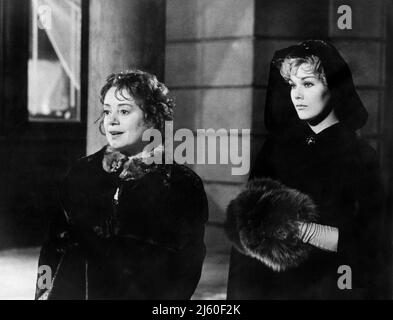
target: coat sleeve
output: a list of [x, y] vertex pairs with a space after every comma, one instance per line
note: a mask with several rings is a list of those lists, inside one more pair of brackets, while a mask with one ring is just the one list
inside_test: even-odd
[[[84, 261], [76, 242], [72, 237], [67, 213], [68, 207], [68, 203], [69, 173], [57, 187], [58, 205], [49, 222], [46, 236], [40, 251], [37, 276], [35, 298], [37, 300], [60, 299], [85, 299], [84, 276]], [[69, 277], [70, 273], [73, 277]]]
[[53, 279], [64, 255], [65, 246], [62, 238], [61, 237], [66, 231], [65, 222], [62, 216], [59, 212], [56, 212], [53, 217], [49, 225], [49, 231], [43, 244], [40, 251], [36, 284], [36, 288], [35, 299], [44, 300], [48, 299], [52, 288]]
[[358, 215], [356, 221], [355, 235], [361, 248], [359, 258], [362, 268], [364, 285], [366, 289], [368, 297], [372, 299], [379, 298], [386, 298], [389, 275], [388, 265], [389, 239], [387, 227], [387, 220], [385, 206], [385, 193], [380, 173], [380, 167], [377, 158], [376, 152], [370, 147], [366, 145], [361, 145], [361, 163], [360, 180], [358, 184], [358, 198], [359, 206]]
[[170, 210], [175, 218], [171, 221], [173, 236], [177, 238], [176, 245], [172, 245], [168, 242], [158, 241], [154, 242], [143, 239], [128, 240], [127, 246], [132, 255], [132, 260], [127, 264], [128, 273], [126, 287], [123, 291], [125, 297], [141, 299], [152, 299], [185, 300], [191, 298], [199, 282], [206, 251], [204, 240], [205, 224], [208, 218], [208, 208], [207, 199], [202, 182], [194, 173], [188, 173], [188, 178], [179, 173], [172, 185], [168, 201]]
[[173, 274], [173, 289], [169, 290], [167, 298], [172, 298], [189, 299], [193, 294], [200, 280], [203, 264], [206, 253], [206, 248], [204, 242], [205, 224], [208, 219], [208, 206], [207, 199], [202, 182], [198, 177], [193, 185], [188, 188], [188, 194], [180, 202], [179, 209], [187, 214], [190, 218], [185, 224], [185, 240], [183, 248], [175, 255], [172, 264], [175, 271]]

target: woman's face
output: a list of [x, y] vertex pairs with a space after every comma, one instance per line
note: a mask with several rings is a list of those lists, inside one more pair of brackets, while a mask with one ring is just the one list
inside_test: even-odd
[[115, 95], [116, 88], [112, 87], [105, 95], [103, 109], [104, 118], [103, 123], [107, 140], [110, 146], [120, 151], [123, 151], [131, 154], [142, 151], [141, 148], [143, 148], [142, 137], [144, 131], [149, 128], [144, 121], [144, 113], [130, 94], [124, 89]]
[[322, 113], [328, 104], [331, 96], [328, 88], [311, 70], [309, 64], [302, 64], [298, 69], [296, 73], [291, 75], [289, 82], [291, 89], [291, 99], [299, 118], [302, 120], [309, 121], [314, 119]]

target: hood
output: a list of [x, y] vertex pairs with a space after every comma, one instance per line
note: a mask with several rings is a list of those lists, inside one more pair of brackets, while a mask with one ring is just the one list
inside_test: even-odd
[[270, 133], [275, 132], [281, 132], [287, 128], [302, 122], [300, 121], [292, 104], [290, 96], [290, 88], [279, 72], [282, 62], [287, 57], [303, 57], [313, 55], [319, 57], [325, 72], [329, 89], [331, 93], [331, 103], [340, 122], [349, 129], [356, 130], [362, 128], [367, 122], [368, 114], [356, 91], [351, 72], [348, 65], [333, 45], [321, 40], [308, 40], [298, 44], [275, 52], [274, 56], [271, 62], [267, 91], [265, 109], [265, 126]]

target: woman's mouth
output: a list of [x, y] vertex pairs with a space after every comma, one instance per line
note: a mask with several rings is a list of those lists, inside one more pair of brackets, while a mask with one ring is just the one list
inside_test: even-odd
[[123, 135], [123, 132], [117, 131], [111, 131], [110, 134], [112, 138], [114, 138], [119, 137], [122, 133]]
[[296, 109], [298, 110], [302, 110], [308, 107], [305, 105], [296, 105]]

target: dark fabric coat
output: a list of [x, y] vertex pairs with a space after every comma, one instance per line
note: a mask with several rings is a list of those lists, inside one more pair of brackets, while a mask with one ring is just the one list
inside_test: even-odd
[[[102, 167], [104, 148], [93, 155], [80, 159], [72, 168], [60, 188], [60, 210], [50, 227], [48, 238], [41, 250], [39, 265], [50, 265], [54, 279], [52, 290], [37, 288], [36, 298], [65, 299], [190, 299], [199, 281], [205, 253], [204, 236], [204, 225], [208, 217], [207, 201], [202, 182], [196, 174], [186, 167], [175, 164], [171, 165], [163, 165], [139, 179], [127, 182], [119, 179], [118, 174], [105, 172]], [[113, 198], [119, 187], [118, 202]]]
[[[356, 136], [355, 131], [363, 127], [367, 120], [368, 114], [355, 89], [351, 72], [348, 65], [333, 45], [321, 40], [308, 40], [299, 44], [277, 51], [271, 61], [265, 108], [265, 126], [269, 134], [251, 172], [250, 179], [266, 177], [274, 179], [311, 197], [317, 207], [319, 216], [317, 223], [339, 228], [338, 252], [329, 252], [314, 248], [307, 260], [297, 267], [281, 272], [274, 271], [258, 261], [233, 249], [231, 255], [228, 285], [228, 299], [333, 299], [378, 298], [385, 297], [388, 291], [389, 275], [388, 258], [389, 238], [384, 227], [384, 194], [376, 154], [374, 150]], [[325, 73], [328, 87], [331, 94], [330, 105], [334, 109], [339, 122], [315, 135], [307, 124], [299, 120], [290, 98], [290, 88], [280, 74], [279, 69], [285, 57], [308, 57], [313, 55], [319, 57]], [[338, 290], [338, 281], [341, 275], [338, 268], [344, 264], [352, 269], [352, 290]]]
[[[318, 223], [339, 228], [338, 253], [325, 251], [315, 248], [305, 262], [299, 266], [283, 272], [276, 272], [260, 262], [233, 249], [231, 255], [228, 285], [228, 299], [331, 299], [376, 298], [383, 292], [381, 286], [388, 281], [382, 277], [388, 275], [384, 273], [386, 266], [384, 240], [382, 211], [383, 201], [383, 189], [380, 181], [378, 163], [375, 151], [357, 137], [353, 131], [340, 124], [336, 124], [315, 135], [307, 125], [299, 123], [281, 134], [272, 135], [268, 137], [251, 172], [250, 179], [257, 177], [269, 177], [279, 181], [290, 188], [294, 188], [310, 196], [316, 203], [319, 213]], [[340, 276], [337, 269], [342, 265], [349, 265], [352, 271], [352, 290], [339, 290], [337, 283]]]

